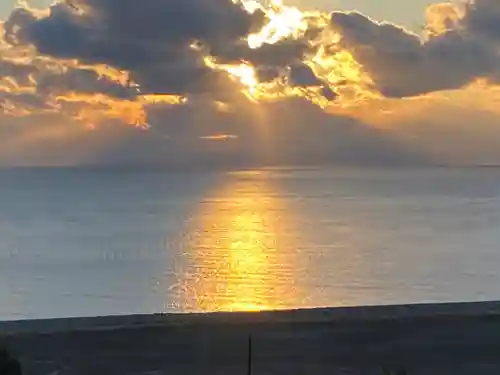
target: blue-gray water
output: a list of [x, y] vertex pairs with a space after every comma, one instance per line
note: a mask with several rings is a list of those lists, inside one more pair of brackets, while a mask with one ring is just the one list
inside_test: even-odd
[[10, 319], [182, 311], [245, 310], [300, 307], [381, 304], [433, 301], [474, 301], [500, 298], [500, 169], [437, 169], [391, 169], [267, 170], [226, 173], [169, 172], [156, 170], [15, 169], [0, 170], [0, 319]]

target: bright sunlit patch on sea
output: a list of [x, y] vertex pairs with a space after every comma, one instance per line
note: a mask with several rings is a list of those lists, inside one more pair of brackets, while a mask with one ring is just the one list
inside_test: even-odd
[[295, 252], [288, 253], [295, 245], [288, 229], [294, 224], [279, 199], [279, 189], [268, 179], [270, 172], [264, 171], [249, 171], [239, 173], [216, 191], [210, 193], [199, 206], [185, 243], [188, 268], [183, 275], [179, 285], [184, 285], [179, 296], [182, 309], [188, 311], [254, 311], [278, 309], [301, 305], [303, 297], [296, 285], [295, 270], [299, 266], [296, 262]]

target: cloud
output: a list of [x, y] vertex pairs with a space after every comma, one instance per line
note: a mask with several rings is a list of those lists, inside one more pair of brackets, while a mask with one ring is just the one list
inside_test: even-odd
[[476, 0], [472, 3], [467, 5], [465, 15], [460, 23], [463, 28], [467, 30], [472, 34], [478, 37], [486, 39], [489, 42], [498, 46], [500, 43], [500, 3], [494, 0]]
[[[429, 16], [432, 21], [432, 30], [443, 32], [423, 40], [417, 35], [390, 23], [379, 23], [357, 12], [348, 13], [334, 12], [331, 17], [332, 26], [342, 35], [342, 43], [365, 68], [373, 80], [378, 90], [386, 97], [403, 97], [414, 96], [435, 91], [460, 88], [477, 79], [495, 77], [500, 70], [500, 58], [496, 44], [500, 39], [494, 41], [484, 38], [482, 34], [477, 33], [477, 28], [471, 28], [470, 20], [475, 18], [484, 11], [483, 1], [467, 8], [461, 22], [449, 15], [459, 13], [450, 11], [450, 5], [429, 8]], [[460, 26], [454, 27], [454, 22], [459, 22]]]
[[392, 136], [349, 117], [329, 115], [318, 107], [301, 99], [296, 99], [264, 104], [252, 109], [243, 103], [233, 112], [225, 113], [206, 103], [191, 103], [184, 106], [178, 106], [168, 110], [168, 121], [164, 121], [165, 117], [165, 109], [157, 109], [151, 114], [152, 128], [138, 136], [132, 130], [124, 140], [97, 157], [96, 163], [153, 165], [173, 167], [205, 168], [210, 167], [250, 167], [281, 164], [319, 165], [337, 163], [356, 165], [420, 165], [429, 163], [425, 155], [415, 150], [401, 148]]
[[[489, 123], [499, 113], [490, 109], [465, 110], [466, 105], [482, 108], [479, 97], [469, 102], [460, 97], [461, 110], [451, 109], [448, 102], [435, 99], [453, 96], [455, 92], [478, 93], [470, 87], [482, 83], [498, 98], [500, 93], [493, 90], [500, 79], [500, 5], [495, 0], [478, 0], [463, 7], [450, 3], [435, 3], [427, 9], [427, 24], [420, 35], [388, 22], [378, 22], [358, 12], [330, 12], [304, 11], [273, 1], [267, 7], [251, 0], [61, 0], [43, 11], [19, 6], [0, 27], [0, 107], [3, 113], [0, 124], [20, 124], [21, 133], [14, 133], [12, 125], [5, 128], [19, 142], [28, 139], [35, 145], [49, 138], [52, 143], [80, 137], [89, 144], [100, 143], [99, 151], [87, 156], [81, 146], [76, 162], [160, 162], [172, 165], [217, 164], [316, 163], [339, 162], [347, 163], [408, 164], [448, 161], [484, 160], [477, 149], [463, 146], [467, 136], [463, 130], [439, 126], [450, 118], [461, 123], [454, 112]], [[430, 135], [456, 140], [467, 151], [467, 158], [461, 159], [450, 151], [439, 153]], [[432, 112], [441, 116], [439, 123], [431, 117], [420, 115], [416, 109], [428, 108], [429, 99], [433, 103]], [[0, 157], [16, 160], [16, 148], [9, 147]], [[110, 149], [105, 149], [94, 134], [101, 129]], [[51, 162], [69, 148], [60, 146], [61, 153], [51, 152]], [[45, 128], [25, 124], [29, 117]], [[491, 151], [487, 159], [495, 159], [496, 153]], [[146, 133], [133, 127], [150, 128]], [[113, 135], [123, 143], [111, 142]], [[93, 135], [83, 135], [86, 128]], [[49, 126], [51, 118], [57, 126]], [[488, 128], [497, 137], [493, 127]]]
[[194, 40], [198, 40], [210, 46], [233, 41], [248, 34], [252, 29], [254, 18], [237, 5], [227, 0], [212, 0], [208, 1], [194, 0], [151, 0], [146, 3], [129, 0], [74, 0], [54, 3], [45, 17], [38, 17], [26, 9], [20, 8], [15, 10], [6, 24], [6, 40], [21, 43], [32, 43], [43, 53], [59, 57], [78, 58], [89, 63], [104, 63], [128, 69], [152, 62], [167, 61], [171, 58], [177, 60], [180, 52]]
[[[76, 0], [53, 4], [46, 16], [38, 17], [25, 9], [19, 8], [13, 12], [6, 24], [6, 40], [14, 44], [33, 44], [40, 53], [58, 58], [77, 59], [88, 64], [105, 64], [130, 71], [132, 76], [147, 90], [158, 89], [175, 92], [198, 83], [203, 84], [208, 73], [203, 71], [203, 60], [201, 55], [189, 47], [196, 40], [210, 49], [223, 45], [233, 44], [257, 27], [262, 18], [247, 13], [238, 5], [226, 0], [171, 0], [167, 1], [155, 0], [140, 2], [129, 0]], [[165, 79], [152, 85], [162, 73], [173, 75], [189, 75], [189, 83]]]
[[[281, 74], [292, 64], [301, 64], [305, 52], [310, 49], [305, 41], [279, 39], [274, 45], [264, 44], [257, 48], [251, 48], [245, 38], [260, 30], [268, 20], [262, 8], [250, 13], [242, 4], [228, 0], [206, 0], [166, 1], [156, 0], [145, 2], [114, 0], [95, 1], [89, 0], [75, 0], [56, 3], [43, 16], [27, 9], [19, 8], [12, 13], [5, 25], [5, 40], [16, 46], [33, 45], [39, 53], [59, 59], [75, 59], [86, 64], [104, 64], [129, 72], [130, 78], [146, 92], [158, 92], [185, 95], [195, 93], [211, 93], [219, 91], [227, 78], [227, 72], [223, 75], [206, 66], [206, 57], [210, 56], [215, 62], [223, 64], [238, 64], [244, 61], [251, 63], [259, 72], [273, 70]], [[192, 48], [196, 44], [201, 48]]]
[[88, 127], [64, 117], [57, 113], [47, 113], [34, 116], [12, 117], [0, 114], [0, 167], [23, 166], [67, 166], [84, 165], [93, 160], [99, 155], [122, 140], [126, 127], [105, 125], [101, 127], [99, 131], [89, 131]]
[[4, 60], [0, 60], [0, 77], [16, 77], [17, 80], [26, 81], [29, 77], [29, 76], [37, 71], [37, 67], [27, 64], [18, 63], [14, 61]]
[[60, 73], [52, 73], [41, 75], [38, 80], [37, 85], [37, 91], [42, 94], [63, 94], [69, 92], [78, 92], [84, 94], [102, 93], [114, 98], [127, 99], [131, 99], [137, 97], [137, 90], [131, 87], [127, 87], [120, 82], [109, 77], [103, 76], [93, 69], [83, 68], [71, 68], [71, 67]]
[[[55, 4], [43, 15], [23, 8], [16, 9], [5, 24], [5, 40], [14, 45], [34, 45], [39, 53], [59, 59], [75, 59], [86, 64], [104, 64], [129, 73], [130, 79], [137, 83], [147, 92], [159, 92], [180, 95], [217, 92], [227, 85], [227, 76], [207, 65], [206, 58], [210, 57], [213, 64], [250, 64], [264, 82], [285, 79], [290, 86], [321, 86], [342, 96], [342, 81], [360, 92], [365, 91], [389, 97], [408, 97], [441, 90], [459, 88], [479, 78], [496, 78], [500, 70], [500, 58], [497, 47], [500, 35], [496, 25], [500, 12], [496, 1], [480, 0], [461, 9], [449, 3], [436, 4], [428, 8], [427, 39], [392, 24], [375, 21], [357, 12], [333, 12], [329, 15], [311, 12], [300, 13], [296, 8], [275, 6], [268, 9], [247, 1], [241, 3], [224, 0], [149, 1], [145, 2], [114, 0], [67, 0]], [[353, 57], [352, 64], [336, 71], [334, 75], [324, 71], [325, 60], [331, 60], [332, 65], [347, 65], [337, 56], [347, 53]], [[366, 77], [355, 81], [344, 72], [348, 70], [360, 70]]]

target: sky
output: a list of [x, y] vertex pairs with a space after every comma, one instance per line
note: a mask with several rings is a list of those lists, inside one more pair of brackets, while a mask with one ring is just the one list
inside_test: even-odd
[[[301, 8], [317, 8], [325, 11], [329, 11], [337, 9], [350, 10], [358, 10], [375, 18], [402, 24], [409, 28], [418, 28], [423, 24], [425, 17], [425, 8], [434, 2], [433, 0], [411, 0], [407, 1], [395, 0], [379, 0], [375, 1], [371, 0], [293, 0], [286, 3]], [[0, 18], [6, 18], [17, 2], [16, 0], [2, 0], [0, 7]], [[37, 7], [46, 7], [52, 3], [52, 0], [32, 0], [28, 2]]]
[[496, 0], [476, 0], [468, 5], [463, 2], [336, 0], [297, 0], [260, 2], [252, 0], [63, 0], [50, 6], [42, 0], [14, 8], [12, 0], [0, 4], [0, 150], [0, 166], [27, 165], [152, 165], [192, 168], [341, 164], [384, 165], [496, 165], [500, 163], [500, 85], [500, 3]]

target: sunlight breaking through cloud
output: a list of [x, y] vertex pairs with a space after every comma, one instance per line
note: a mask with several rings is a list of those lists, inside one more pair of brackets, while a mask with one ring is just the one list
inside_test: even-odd
[[[144, 2], [128, 0], [59, 0], [46, 9], [35, 9], [22, 2], [0, 26], [0, 107], [6, 122], [16, 119], [59, 116], [70, 124], [79, 123], [95, 130], [106, 124], [127, 124], [131, 128], [148, 129], [170, 127], [170, 132], [182, 133], [187, 118], [197, 126], [217, 123], [221, 129], [209, 128], [192, 136], [199, 140], [209, 134], [231, 134], [243, 138], [225, 123], [252, 123], [251, 128], [240, 131], [269, 138], [273, 136], [277, 112], [285, 108], [291, 113], [278, 112], [282, 118], [302, 118], [306, 126], [310, 120], [297, 114], [314, 110], [323, 121], [334, 123], [354, 119], [398, 137], [392, 124], [404, 107], [418, 108], [432, 98], [457, 97], [457, 105], [472, 104], [483, 112], [482, 94], [466, 100], [467, 93], [476, 92], [478, 83], [492, 92], [486, 103], [495, 102], [500, 74], [500, 25], [500, 4], [489, 0], [477, 0], [468, 3], [446, 2], [433, 4], [425, 10], [427, 22], [420, 36], [390, 22], [380, 22], [356, 11], [311, 11], [288, 5], [280, 0], [186, 0], [182, 2], [155, 0]], [[500, 115], [493, 105], [488, 105], [488, 111]], [[170, 135], [161, 135], [161, 139], [171, 139]]]

